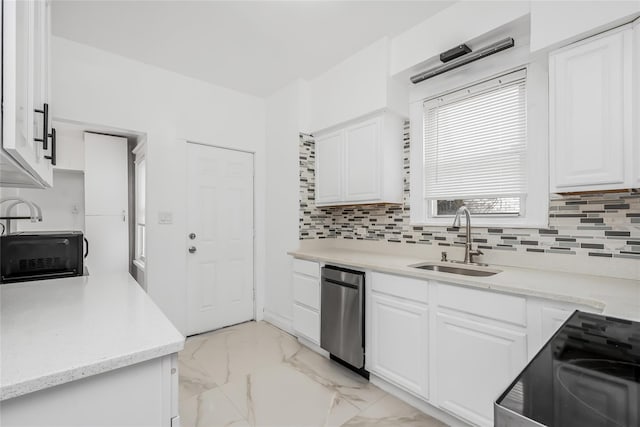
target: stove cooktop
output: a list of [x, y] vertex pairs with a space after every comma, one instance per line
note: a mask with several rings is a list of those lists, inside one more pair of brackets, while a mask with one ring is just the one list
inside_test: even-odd
[[640, 427], [640, 323], [631, 321], [576, 311], [553, 336], [497, 401], [495, 407], [495, 427], [533, 426], [584, 427]]

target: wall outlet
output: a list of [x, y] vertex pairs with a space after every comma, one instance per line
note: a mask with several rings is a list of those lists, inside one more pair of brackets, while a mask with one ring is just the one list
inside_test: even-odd
[[163, 211], [158, 213], [158, 223], [161, 224], [172, 224], [173, 222], [173, 216], [172, 212], [169, 212]]

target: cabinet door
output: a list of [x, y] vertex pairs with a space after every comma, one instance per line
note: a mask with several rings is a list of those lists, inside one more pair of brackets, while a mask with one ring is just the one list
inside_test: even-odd
[[[3, 133], [2, 146], [27, 172], [37, 178], [45, 186], [52, 186], [52, 169], [51, 162], [44, 158], [43, 144], [33, 138], [42, 138], [42, 115], [34, 113], [34, 109], [41, 109], [43, 105], [36, 105], [35, 100], [40, 98], [43, 89], [41, 69], [43, 55], [45, 51], [48, 59], [48, 6], [45, 2], [23, 1], [5, 1], [3, 5]], [[46, 45], [42, 42], [46, 33]], [[33, 86], [38, 81], [37, 87]]]
[[552, 192], [619, 189], [631, 187], [632, 166], [631, 147], [632, 128], [631, 111], [631, 78], [632, 74], [631, 45], [632, 30], [627, 28], [590, 39], [553, 53], [550, 57], [550, 172]]
[[[44, 111], [44, 104], [51, 105], [50, 95], [50, 1], [34, 1], [34, 20], [33, 43], [33, 67], [32, 86], [33, 108]], [[45, 155], [49, 156], [53, 153], [51, 140], [48, 136], [51, 132], [51, 122], [52, 110], [48, 111], [46, 127], [44, 125], [44, 113], [34, 113], [33, 132], [34, 138], [46, 140], [47, 150], [41, 150], [41, 157], [37, 160], [43, 162], [42, 170], [39, 172], [40, 178], [48, 184], [52, 186], [53, 169], [52, 160], [44, 158]], [[38, 143], [40, 148], [44, 147], [43, 143]]]
[[316, 168], [315, 172], [316, 184], [316, 204], [338, 202], [342, 200], [342, 191], [344, 151], [344, 132], [339, 131], [317, 138], [315, 145], [316, 147]]
[[549, 307], [541, 307], [542, 323], [542, 344], [543, 346], [568, 318], [573, 312], [572, 310]]
[[484, 426], [493, 426], [493, 402], [523, 368], [526, 362], [526, 334], [503, 328], [439, 312], [437, 316], [436, 329], [437, 338], [436, 349], [437, 400], [441, 407], [477, 425]]
[[376, 118], [345, 129], [345, 201], [358, 201], [375, 200], [381, 198], [380, 147], [380, 138], [381, 120]]
[[371, 342], [369, 347], [370, 369], [375, 374], [424, 398], [428, 398], [428, 308], [422, 305], [373, 293], [371, 297]]

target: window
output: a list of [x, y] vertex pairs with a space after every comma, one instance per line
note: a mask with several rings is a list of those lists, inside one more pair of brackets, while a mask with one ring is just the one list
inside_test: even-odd
[[140, 268], [144, 269], [146, 260], [146, 240], [145, 236], [146, 214], [145, 210], [146, 206], [146, 157], [144, 151], [137, 146], [134, 152], [136, 154], [135, 165], [135, 258], [134, 263]]
[[[418, 154], [422, 155], [421, 164], [412, 160], [411, 180], [420, 179], [421, 183], [412, 187], [412, 192], [418, 189], [420, 219], [412, 214], [413, 223], [448, 224], [460, 206], [465, 205], [477, 219], [474, 223], [480, 225], [540, 226], [545, 220], [538, 214], [542, 211], [538, 208], [530, 210], [532, 200], [537, 200], [542, 192], [534, 187], [546, 181], [546, 176], [538, 182], [530, 182], [533, 175], [531, 170], [534, 147], [530, 144], [528, 130], [527, 72], [523, 69], [421, 102], [421, 135], [422, 145], [420, 154], [412, 149], [412, 156]], [[421, 166], [420, 173], [414, 174], [414, 168], [417, 164]], [[412, 209], [417, 198], [412, 193]], [[546, 165], [539, 169], [546, 174]]]

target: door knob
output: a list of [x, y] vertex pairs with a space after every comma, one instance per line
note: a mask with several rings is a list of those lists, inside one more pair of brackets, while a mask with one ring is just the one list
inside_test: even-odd
[[192, 240], [194, 240], [196, 238], [196, 234], [195, 233], [191, 233], [187, 236]]
[[188, 251], [193, 254], [194, 253], [198, 250], [197, 249], [195, 246], [190, 246], [192, 247], [189, 247]]

